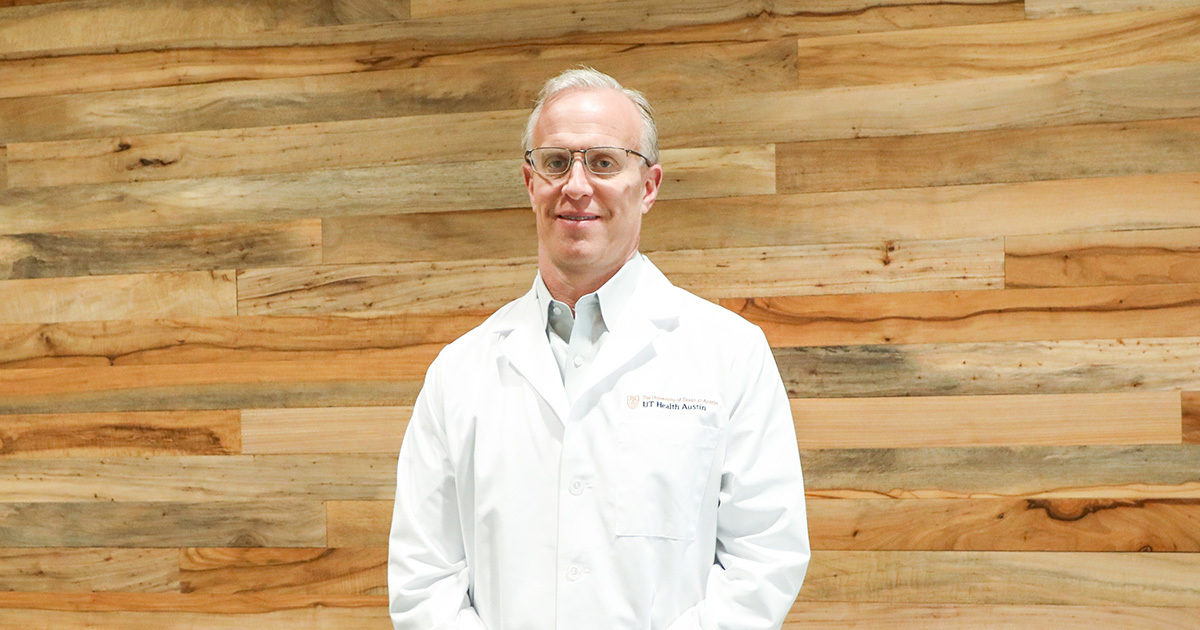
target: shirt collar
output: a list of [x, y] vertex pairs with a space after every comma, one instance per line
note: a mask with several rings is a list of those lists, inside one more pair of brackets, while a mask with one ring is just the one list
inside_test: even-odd
[[[633, 256], [620, 268], [616, 274], [602, 285], [595, 293], [599, 302], [601, 319], [607, 330], [612, 331], [627, 307], [638, 282], [638, 278], [645, 263], [645, 257], [639, 252], [635, 252]], [[543, 328], [548, 327], [549, 310], [554, 300], [544, 282], [539, 271], [535, 278], [534, 286]]]

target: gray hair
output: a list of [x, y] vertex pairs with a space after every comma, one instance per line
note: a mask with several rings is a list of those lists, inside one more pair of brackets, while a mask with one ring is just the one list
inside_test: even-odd
[[522, 140], [524, 150], [531, 149], [534, 128], [545, 104], [558, 94], [568, 90], [585, 89], [610, 89], [623, 93], [636, 107], [643, 124], [638, 151], [645, 155], [650, 164], [657, 164], [659, 157], [657, 131], [652, 108], [645, 96], [636, 90], [623, 87], [615, 78], [587, 66], [567, 70], [547, 81], [540, 92], [533, 109], [528, 119]]

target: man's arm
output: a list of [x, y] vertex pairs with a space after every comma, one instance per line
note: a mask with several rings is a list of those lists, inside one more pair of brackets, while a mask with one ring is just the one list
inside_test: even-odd
[[717, 520], [716, 561], [708, 577], [705, 598], [674, 622], [668, 630], [720, 629], [725, 630], [763, 630], [779, 628], [799, 592], [810, 558], [803, 485], [796, 436], [788, 400], [778, 370], [764, 337], [759, 333], [760, 339], [744, 367], [748, 371], [747, 387], [731, 414], [729, 440], [723, 469]]
[[463, 543], [463, 534], [458, 507], [455, 474], [447, 445], [441, 410], [442, 396], [435, 373], [436, 367], [430, 367], [407, 428], [398, 460], [397, 485], [389, 542], [388, 573], [389, 611], [395, 630], [486, 630], [468, 597], [469, 573]]

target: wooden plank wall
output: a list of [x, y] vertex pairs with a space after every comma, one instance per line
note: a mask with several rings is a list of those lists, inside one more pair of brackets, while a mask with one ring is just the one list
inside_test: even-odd
[[386, 628], [385, 548], [396, 452], [425, 368], [438, 349], [531, 284], [535, 234], [518, 173], [520, 131], [532, 96], [548, 75], [587, 62], [648, 93], [659, 109], [667, 181], [645, 227], [644, 248], [675, 282], [741, 313], [766, 329], [790, 393], [805, 461], [814, 559], [786, 628], [1196, 628], [1200, 623], [1200, 8], [1198, 0], [743, 1], [717, 0], [228, 0], [0, 0], [0, 628]]

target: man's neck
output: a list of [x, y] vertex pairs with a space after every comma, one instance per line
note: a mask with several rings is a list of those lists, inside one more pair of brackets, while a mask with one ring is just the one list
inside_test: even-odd
[[[539, 271], [543, 281], [552, 298], [568, 305], [573, 311], [578, 300], [588, 294], [595, 292], [613, 277], [629, 260], [614, 268], [592, 273], [571, 273], [548, 264], [539, 264]], [[637, 255], [636, 250], [633, 255]]]

